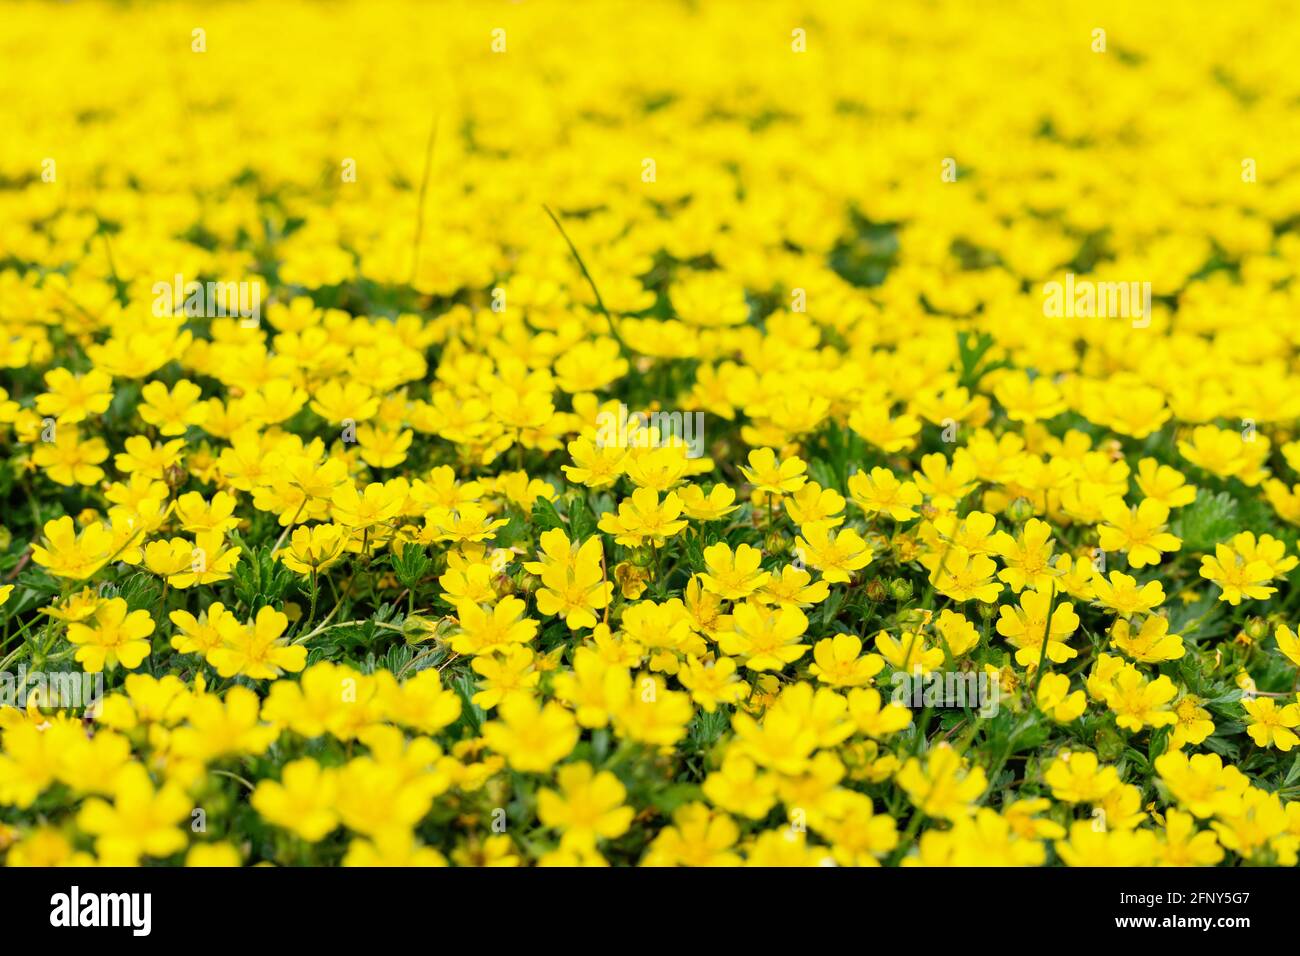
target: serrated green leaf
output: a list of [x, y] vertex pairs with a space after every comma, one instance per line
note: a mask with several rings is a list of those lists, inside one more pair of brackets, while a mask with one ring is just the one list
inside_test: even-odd
[[1216, 544], [1230, 538], [1241, 529], [1237, 502], [1228, 492], [1221, 492], [1216, 495], [1200, 488], [1193, 503], [1184, 508], [1171, 524], [1171, 531], [1183, 540], [1183, 551], [1196, 552], [1211, 552]]
[[565, 522], [553, 504], [544, 497], [538, 497], [534, 503], [532, 511], [532, 520], [539, 533], [556, 528], [565, 528]]

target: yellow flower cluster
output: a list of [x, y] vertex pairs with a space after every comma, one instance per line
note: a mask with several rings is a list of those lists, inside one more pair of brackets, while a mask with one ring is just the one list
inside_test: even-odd
[[707, 2], [478, 5], [408, 0], [147, 6], [104, 2], [8, 7], [0, 85], [0, 405], [0, 857], [6, 865], [381, 865], [1296, 865], [1300, 855], [1300, 613], [1300, 81], [1293, 67], [1300, 23], [1274, 0], [1249, 17], [1211, 2], [1161, 4]]

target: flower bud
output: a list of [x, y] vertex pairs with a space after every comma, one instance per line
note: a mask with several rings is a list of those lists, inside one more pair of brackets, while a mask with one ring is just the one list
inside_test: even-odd
[[1095, 747], [1099, 760], [1106, 762], [1112, 762], [1117, 760], [1123, 755], [1126, 746], [1125, 737], [1112, 727], [1105, 727], [1096, 734]]
[[782, 533], [778, 529], [766, 534], [763, 545], [764, 554], [779, 555], [787, 554], [793, 546], [793, 539]]
[[1007, 508], [1007, 515], [1010, 520], [1017, 524], [1024, 523], [1034, 516], [1035, 510], [1031, 502], [1027, 498], [1021, 497], [1014, 500]]
[[408, 644], [414, 644], [427, 640], [432, 637], [436, 626], [434, 622], [425, 617], [418, 615], [410, 615], [403, 620], [401, 627], [403, 637]]

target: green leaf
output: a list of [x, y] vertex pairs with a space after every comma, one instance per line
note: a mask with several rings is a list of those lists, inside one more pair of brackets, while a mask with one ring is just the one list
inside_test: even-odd
[[251, 548], [243, 540], [236, 537], [234, 541], [242, 547], [241, 559], [235, 566], [231, 573], [236, 599], [251, 611], [278, 603], [293, 580], [293, 573], [275, 558], [271, 545], [256, 549]]
[[507, 524], [498, 531], [495, 540], [497, 545], [504, 548], [508, 548], [516, 544], [526, 536], [528, 529], [527, 522], [517, 513], [512, 510], [509, 515]]
[[584, 541], [597, 531], [597, 520], [582, 497], [575, 497], [568, 508], [568, 516], [572, 539], [576, 541]]
[[689, 802], [702, 799], [702, 790], [698, 785], [687, 783], [675, 783], [655, 793], [651, 798], [652, 804], [668, 816], [679, 807]]
[[1168, 727], [1163, 727], [1152, 734], [1148, 745], [1147, 758], [1149, 764], [1153, 764], [1156, 758], [1162, 755], [1167, 749], [1168, 740], [1170, 732]]
[[397, 578], [404, 587], [413, 591], [433, 563], [422, 546], [408, 542], [397, 552], [391, 553], [390, 562]]
[[1190, 552], [1210, 552], [1218, 542], [1227, 540], [1240, 529], [1237, 501], [1225, 491], [1214, 496], [1204, 489], [1200, 489], [1194, 502], [1182, 510], [1178, 516], [1171, 524], [1171, 532], [1183, 540], [1183, 550]]
[[1293, 761], [1291, 766], [1282, 784], [1282, 787], [1288, 787], [1300, 777], [1300, 754], [1297, 754]]
[[134, 573], [121, 584], [117, 595], [126, 601], [129, 611], [142, 609], [151, 611], [156, 611], [158, 607], [162, 589], [158, 579], [144, 573]]
[[823, 488], [829, 488], [840, 490], [838, 487], [840, 483], [835, 470], [831, 465], [819, 458], [814, 458], [809, 465], [809, 476]]
[[565, 528], [564, 520], [551, 502], [543, 497], [537, 497], [532, 510], [532, 521], [537, 527], [538, 533], [557, 528]]
[[467, 673], [460, 673], [452, 678], [450, 683], [460, 696], [464, 705], [461, 720], [468, 724], [475, 736], [480, 733], [486, 714], [484, 710], [473, 703], [472, 698], [477, 691], [471, 675]]

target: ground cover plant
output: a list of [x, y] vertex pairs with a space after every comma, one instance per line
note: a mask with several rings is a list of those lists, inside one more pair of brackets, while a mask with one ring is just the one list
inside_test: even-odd
[[268, 3], [6, 5], [0, 77], [0, 860], [20, 865], [1288, 865], [1300, 853], [1299, 536], [1300, 518], [1300, 85], [1295, 4], [1174, 4], [902, 3]]

